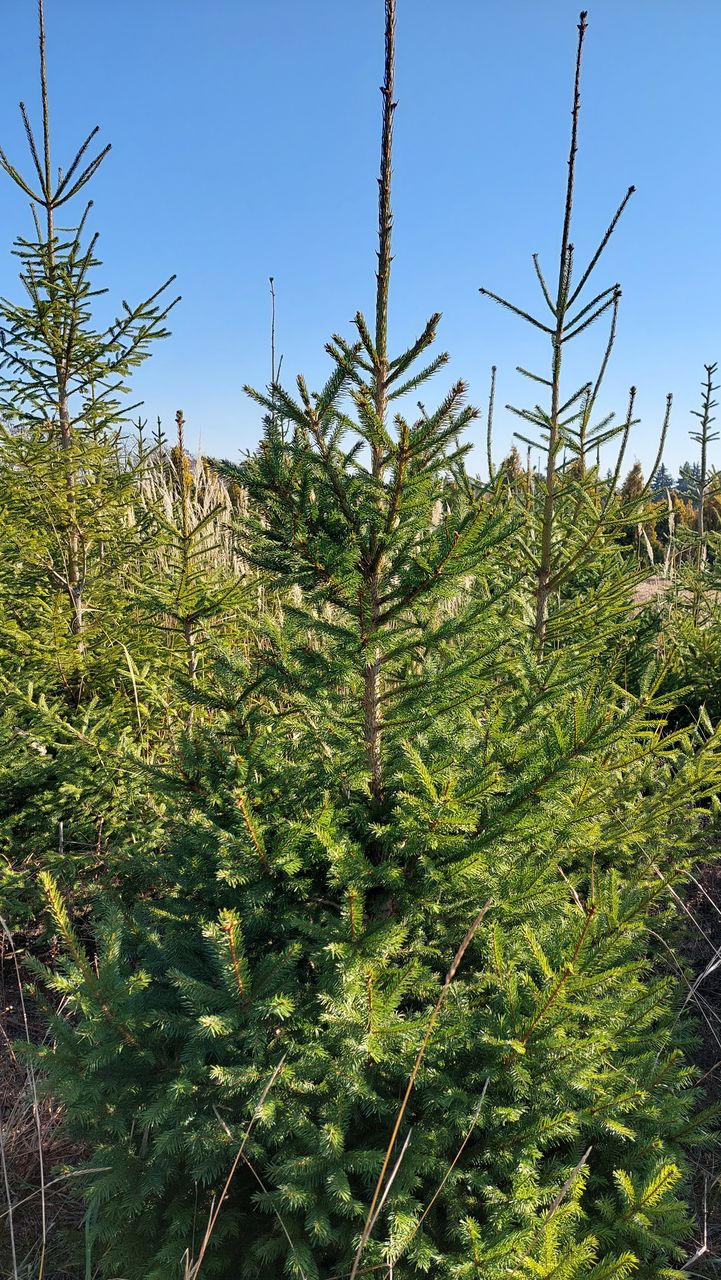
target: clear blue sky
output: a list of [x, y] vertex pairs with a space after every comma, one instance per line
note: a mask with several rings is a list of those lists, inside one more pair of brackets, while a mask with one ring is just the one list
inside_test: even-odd
[[[245, 382], [263, 386], [269, 375], [269, 275], [276, 277], [279, 342], [286, 381], [302, 370], [316, 387], [328, 369], [322, 346], [334, 329], [347, 333], [355, 310], [372, 310], [383, 23], [382, 0], [93, 0], [46, 0], [55, 163], [68, 163], [72, 148], [95, 122], [114, 147], [93, 185], [93, 223], [101, 232], [102, 281], [115, 297], [137, 298], [174, 271], [183, 300], [173, 317], [173, 334], [136, 378], [146, 413], [170, 425], [179, 405], [189, 421], [188, 440], [209, 452], [234, 456], [258, 440], [258, 412], [241, 391]], [[439, 398], [449, 378], [467, 377], [475, 402], [485, 403], [489, 367], [498, 364], [498, 452], [507, 451], [512, 425], [501, 405], [521, 402], [531, 388], [515, 371], [517, 363], [544, 372], [549, 357], [544, 338], [478, 295], [482, 283], [540, 311], [530, 254], [538, 249], [551, 274], [560, 228], [578, 4], [562, 0], [398, 0], [395, 226], [391, 337], [396, 347], [412, 339], [432, 310], [443, 311], [441, 339], [453, 362], [436, 385]], [[695, 450], [688, 437], [704, 362], [721, 358], [721, 151], [719, 147], [721, 6], [717, 0], [589, 0], [575, 236], [578, 256], [591, 249], [629, 183], [638, 189], [601, 268], [597, 287], [619, 280], [624, 290], [618, 341], [603, 406], [623, 413], [629, 384], [637, 383], [643, 422], [628, 455], [648, 462], [668, 389], [676, 398], [667, 462], [673, 469]], [[13, 159], [26, 154], [16, 104], [22, 96], [38, 120], [34, 1], [3, 5], [0, 138]], [[24, 199], [6, 183], [0, 213], [0, 292], [18, 296], [10, 241], [30, 226]], [[594, 374], [601, 333], [579, 340], [568, 384]]]

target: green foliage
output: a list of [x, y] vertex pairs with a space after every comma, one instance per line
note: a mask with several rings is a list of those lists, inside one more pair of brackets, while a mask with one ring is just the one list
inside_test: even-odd
[[[198, 1276], [317, 1280], [393, 1272], [395, 1279], [588, 1280], [679, 1276], [693, 1228], [687, 1204], [690, 1145], [711, 1139], [716, 1124], [690, 1064], [694, 1033], [666, 953], [676, 891], [696, 855], [696, 835], [720, 787], [719, 735], [707, 713], [685, 714], [676, 677], [691, 664], [634, 602], [639, 573], [629, 541], [654, 509], [642, 476], [618, 484], [634, 400], [621, 427], [590, 423], [598, 381], [561, 403], [559, 345], [607, 310], [615, 328], [617, 285], [570, 320], [572, 256], [566, 228], [556, 315], [550, 409], [523, 414], [542, 431], [549, 466], [540, 478], [514, 454], [486, 485], [468, 474], [466, 385], [457, 381], [433, 409], [405, 407], [447, 361], [432, 352], [439, 315], [396, 357], [387, 353], [394, 11], [388, 0], [375, 325], [357, 313], [353, 337], [332, 336], [328, 381], [314, 394], [300, 376], [292, 394], [277, 381], [252, 395], [265, 414], [258, 450], [218, 469], [185, 453], [181, 412], [176, 447], [118, 435], [126, 379], [166, 318], [155, 296], [106, 333], [92, 327], [91, 250], [57, 242], [49, 215], [72, 188], [41, 188], [49, 228], [23, 249], [29, 306], [14, 309], [1, 401], [9, 418], [0, 442], [0, 590], [11, 622], [0, 646], [4, 708], [0, 723], [0, 893], [13, 922], [27, 923], [44, 893], [54, 950], [30, 962], [50, 1033], [30, 1054], [81, 1149], [86, 1274], [130, 1280], [194, 1280]], [[592, 454], [612, 437], [621, 440], [615, 472], [604, 481]], [[696, 612], [684, 620], [689, 647], [717, 643]]]
[[[393, 808], [383, 827], [383, 863], [372, 863], [373, 827], [364, 835], [341, 774], [332, 792], [310, 783], [300, 804], [296, 733], [256, 785], [258, 757], [239, 758], [237, 721], [213, 744], [227, 765], [206, 780], [215, 800], [195, 796], [162, 868], [168, 889], [122, 920], [113, 912], [100, 930], [97, 978], [72, 956], [48, 981], [74, 1014], [55, 1023], [56, 1048], [43, 1054], [74, 1129], [92, 1140], [92, 1165], [113, 1167], [92, 1182], [97, 1255], [108, 1275], [179, 1275], [179, 1257], [202, 1226], [269, 1075], [283, 1062], [235, 1175], [207, 1258], [208, 1275], [347, 1274], [398, 1104], [447, 965], [478, 903], [493, 899], [485, 921], [469, 948], [424, 1059], [406, 1120], [413, 1133], [366, 1262], [397, 1256], [396, 1274], [470, 1275], [469, 1251], [485, 1275], [532, 1274], [554, 1255], [543, 1223], [584, 1151], [591, 1147], [574, 1214], [560, 1216], [564, 1256], [600, 1276], [632, 1254], [637, 1273], [651, 1277], [689, 1229], [681, 1205], [651, 1213], [664, 1164], [682, 1165], [697, 1101], [676, 1015], [674, 988], [654, 961], [649, 932], [663, 927], [664, 881], [677, 877], [687, 855], [690, 795], [716, 783], [716, 765], [659, 733], [660, 704], [637, 705], [598, 683], [584, 698], [565, 661], [545, 689], [530, 659], [526, 678], [484, 693], [485, 716], [467, 715], [462, 744], [428, 747], [420, 733], [393, 768]], [[632, 1212], [618, 1209], [629, 1179], [639, 1189]], [[463, 1155], [420, 1224], [470, 1128]]]

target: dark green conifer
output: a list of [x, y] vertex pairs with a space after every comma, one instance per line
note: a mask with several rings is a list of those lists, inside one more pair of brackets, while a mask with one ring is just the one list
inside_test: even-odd
[[666, 492], [674, 489], [676, 484], [675, 478], [663, 462], [661, 463], [651, 481], [651, 489], [654, 495], [658, 495], [665, 496]]

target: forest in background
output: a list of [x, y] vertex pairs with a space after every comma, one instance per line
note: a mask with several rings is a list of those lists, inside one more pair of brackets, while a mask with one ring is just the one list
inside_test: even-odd
[[[0, 913], [3, 1007], [0, 1035], [0, 1275], [16, 1280], [277, 1280], [438, 1277], [454, 1280], [667, 1280], [716, 1275], [721, 1247], [718, 811], [721, 786], [721, 478], [715, 464], [716, 364], [699, 362], [699, 409], [689, 431], [693, 458], [672, 478], [662, 456], [673, 419], [671, 397], [650, 471], [633, 462], [635, 388], [618, 416], [599, 416], [596, 406], [615, 342], [621, 287], [602, 279], [603, 253], [634, 190], [625, 192], [586, 262], [573, 254], [573, 208], [581, 139], [581, 80], [588, 15], [579, 16], [558, 258], [550, 267], [533, 255], [540, 310], [531, 314], [483, 283], [482, 294], [539, 334], [527, 405], [514, 406], [518, 443], [503, 461], [494, 456], [495, 370], [482, 414], [467, 402], [465, 383], [444, 384], [437, 313], [395, 354], [387, 346], [393, 252], [392, 153], [395, 112], [395, 0], [385, 0], [375, 311], [328, 340], [328, 382], [318, 391], [285, 381], [271, 324], [269, 386], [246, 390], [258, 405], [259, 446], [238, 461], [191, 456], [180, 409], [171, 433], [137, 415], [131, 375], [170, 329], [173, 281], [97, 328], [98, 266], [87, 187], [107, 153], [93, 131], [62, 170], [53, 154], [40, 0], [40, 128], [22, 106], [30, 159], [22, 170], [0, 150], [0, 167], [31, 201], [29, 229], [15, 243], [22, 288], [0, 304]], [[603, 358], [581, 387], [565, 385], [563, 354], [592, 328], [605, 334]], [[466, 429], [482, 415], [488, 448], [483, 477], [474, 470]]]

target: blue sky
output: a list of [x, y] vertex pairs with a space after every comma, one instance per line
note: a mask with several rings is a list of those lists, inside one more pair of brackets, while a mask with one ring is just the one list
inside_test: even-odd
[[[173, 317], [173, 334], [138, 375], [134, 387], [152, 421], [158, 413], [170, 428], [176, 407], [186, 411], [189, 444], [232, 457], [258, 440], [258, 411], [242, 392], [244, 382], [261, 386], [269, 379], [269, 275], [276, 277], [279, 345], [285, 381], [304, 371], [312, 387], [328, 372], [323, 344], [334, 330], [348, 333], [356, 309], [372, 312], [383, 17], [381, 0], [125, 0], [46, 0], [54, 160], [67, 165], [73, 148], [95, 122], [114, 147], [93, 185], [93, 223], [100, 231], [101, 279], [114, 298], [138, 298], [175, 271], [183, 300]], [[450, 378], [466, 377], [475, 402], [485, 404], [490, 365], [498, 364], [497, 453], [507, 452], [513, 425], [502, 405], [523, 402], [532, 388], [514, 371], [517, 363], [545, 373], [549, 357], [545, 338], [479, 296], [481, 283], [540, 313], [530, 254], [538, 250], [550, 276], [560, 232], [578, 4], [561, 0], [399, 0], [391, 346], [407, 345], [433, 310], [443, 311], [440, 339], [453, 361], [435, 385], [438, 399]], [[674, 391], [675, 407], [666, 460], [673, 469], [696, 448], [689, 440], [704, 362], [721, 359], [721, 279], [718, 49], [721, 45], [721, 4], [716, 0], [589, 0], [574, 242], [578, 257], [591, 250], [629, 183], [638, 189], [597, 275], [598, 289], [619, 280], [624, 290], [618, 341], [601, 408], [623, 413], [630, 383], [637, 383], [642, 421], [628, 455], [650, 461], [667, 391]], [[16, 102], [23, 97], [38, 120], [34, 1], [3, 6], [3, 76], [0, 85], [0, 140], [13, 159], [26, 155]], [[11, 240], [31, 227], [25, 199], [5, 184], [0, 211], [0, 292], [18, 296]], [[581, 339], [569, 364], [568, 390], [593, 375], [604, 336], [600, 330]], [[471, 435], [480, 446], [485, 428], [479, 423]]]

